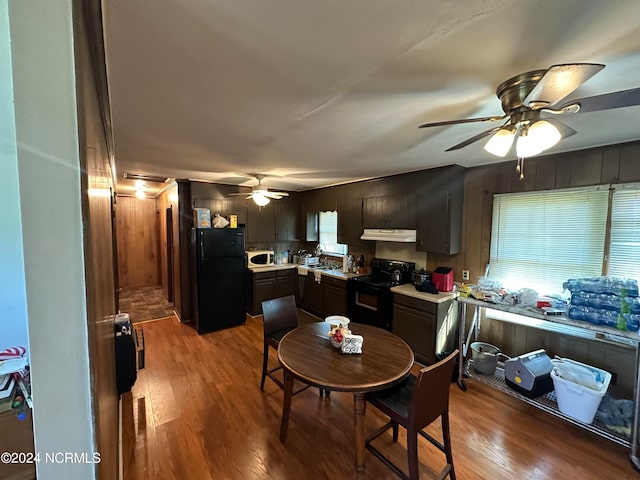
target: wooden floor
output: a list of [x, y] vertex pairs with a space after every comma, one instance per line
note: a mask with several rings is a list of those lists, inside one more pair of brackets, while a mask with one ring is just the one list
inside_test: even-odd
[[[355, 478], [380, 480], [397, 478], [370, 453], [366, 453], [366, 471], [358, 476], [354, 471], [353, 399], [349, 394], [333, 392], [329, 398], [320, 398], [317, 389], [308, 389], [293, 398], [287, 443], [283, 445], [278, 440], [282, 392], [268, 379], [263, 393], [259, 388], [262, 348], [262, 317], [250, 318], [244, 326], [199, 336], [190, 326], [168, 319], [144, 324], [146, 369], [140, 372], [132, 393], [125, 394], [123, 400], [124, 480], [145, 479], [320, 479]], [[450, 406], [452, 445], [457, 479], [640, 479], [629, 462], [627, 449], [578, 428], [493, 389], [469, 380], [466, 393], [452, 383]], [[433, 472], [443, 467], [443, 456], [422, 439], [419, 445], [422, 479], [434, 478]], [[401, 433], [400, 444], [393, 445], [390, 434], [377, 440], [397, 461], [404, 462], [404, 438]], [[371, 432], [384, 423], [383, 416], [369, 406], [366, 416], [366, 431]], [[433, 434], [439, 430], [431, 425], [427, 430]]]

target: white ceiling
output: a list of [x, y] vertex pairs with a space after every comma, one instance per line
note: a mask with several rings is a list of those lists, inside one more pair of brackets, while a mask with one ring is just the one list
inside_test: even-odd
[[[248, 185], [257, 183], [246, 174], [265, 173], [264, 185], [278, 189], [298, 190], [456, 163], [468, 167], [502, 160], [483, 151], [484, 140], [450, 153], [444, 150], [494, 125], [476, 123], [424, 129], [416, 127], [425, 122], [503, 114], [494, 89], [510, 76], [560, 63], [597, 62], [607, 66], [566, 99], [572, 99], [640, 86], [640, 3], [636, 0], [447, 0], [103, 0], [107, 65], [120, 193], [127, 191], [121, 175], [128, 172]], [[561, 120], [579, 133], [559, 142], [550, 152], [566, 151], [640, 139], [639, 106], [565, 116]]]

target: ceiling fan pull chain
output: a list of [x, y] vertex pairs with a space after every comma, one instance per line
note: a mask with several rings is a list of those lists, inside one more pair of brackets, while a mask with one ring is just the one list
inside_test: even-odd
[[518, 172], [520, 174], [518, 179], [522, 181], [524, 178], [524, 159], [525, 158], [521, 157], [519, 158], [518, 159], [518, 164], [517, 162], [516, 172]]

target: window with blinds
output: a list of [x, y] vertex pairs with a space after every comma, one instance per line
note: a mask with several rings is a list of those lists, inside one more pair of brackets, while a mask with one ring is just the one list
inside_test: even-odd
[[640, 184], [613, 185], [611, 213], [611, 219], [610, 242], [608, 262], [608, 274], [614, 276], [634, 278], [640, 282]]
[[563, 292], [562, 284], [569, 278], [597, 276], [602, 274], [608, 210], [608, 186], [496, 195], [494, 199], [491, 241], [489, 277], [500, 280], [507, 289], [531, 288], [542, 294]]
[[345, 255], [347, 252], [347, 245], [337, 243], [337, 212], [333, 211], [319, 212], [319, 242], [323, 253], [339, 255]]

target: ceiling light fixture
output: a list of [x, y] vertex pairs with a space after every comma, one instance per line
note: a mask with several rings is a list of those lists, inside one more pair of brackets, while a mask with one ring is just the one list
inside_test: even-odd
[[145, 193], [143, 189], [140, 189], [136, 190], [136, 197], [140, 199], [144, 199], [146, 197]]
[[261, 206], [265, 206], [270, 203], [270, 199], [265, 196], [264, 194], [259, 191], [254, 191], [253, 194], [252, 198], [256, 205]]
[[484, 147], [486, 151], [496, 156], [503, 157], [508, 153], [511, 148], [515, 137], [516, 129], [511, 126], [506, 126], [500, 128], [489, 140]]
[[530, 157], [537, 155], [546, 150], [556, 145], [560, 140], [562, 136], [557, 127], [548, 121], [539, 119], [539, 112], [535, 112], [538, 114], [531, 117], [531, 113], [525, 114], [513, 125], [509, 124], [502, 127], [491, 137], [484, 147], [486, 151], [496, 156], [503, 157], [508, 153], [515, 139], [518, 162], [516, 170], [520, 175], [521, 181], [524, 177], [524, 159]]

